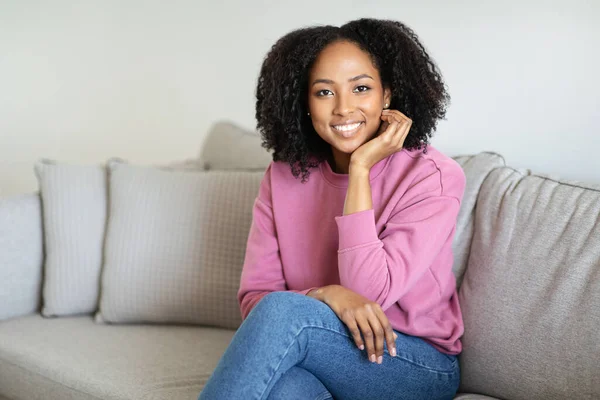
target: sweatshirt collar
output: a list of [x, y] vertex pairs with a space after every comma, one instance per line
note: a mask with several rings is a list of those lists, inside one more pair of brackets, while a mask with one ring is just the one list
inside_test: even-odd
[[[325, 180], [333, 186], [341, 188], [347, 188], [349, 180], [349, 175], [336, 173], [331, 169], [331, 167], [327, 161], [324, 161], [319, 164], [319, 168]], [[393, 157], [395, 153], [381, 160], [372, 167], [370, 171], [370, 181], [372, 182], [378, 177], [379, 177], [386, 168], [390, 161]]]

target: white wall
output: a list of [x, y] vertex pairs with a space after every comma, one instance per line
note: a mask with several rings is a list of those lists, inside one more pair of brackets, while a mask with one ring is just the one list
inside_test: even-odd
[[596, 0], [555, 2], [535, 0], [525, 1], [414, 1], [393, 0], [367, 1], [318, 0], [261, 2], [251, 1], [68, 1], [0, 0], [0, 196], [36, 190], [37, 186], [31, 165], [41, 157], [80, 163], [98, 163], [113, 155], [138, 163], [159, 163], [195, 156], [209, 126], [218, 119], [230, 119], [247, 128], [254, 128], [254, 90], [256, 77], [264, 55], [277, 38], [295, 28], [315, 24], [338, 24], [363, 16], [403, 20], [418, 33], [444, 73], [453, 99], [446, 120], [441, 122], [432, 144], [451, 156], [489, 150], [503, 154], [510, 165], [576, 180], [600, 182], [599, 96], [600, 46], [600, 2]]

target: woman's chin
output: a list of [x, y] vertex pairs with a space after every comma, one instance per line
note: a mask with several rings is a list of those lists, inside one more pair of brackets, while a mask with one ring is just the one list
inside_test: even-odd
[[347, 154], [351, 154], [363, 144], [363, 141], [357, 140], [359, 141], [355, 141], [343, 143], [336, 143], [336, 149], [340, 152]]

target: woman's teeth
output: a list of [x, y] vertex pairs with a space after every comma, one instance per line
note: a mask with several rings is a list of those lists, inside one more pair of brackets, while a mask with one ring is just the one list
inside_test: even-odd
[[354, 134], [363, 122], [359, 122], [359, 123], [348, 124], [342, 125], [334, 125], [333, 127], [335, 130], [341, 132], [344, 137], [348, 137], [352, 136], [353, 132]]

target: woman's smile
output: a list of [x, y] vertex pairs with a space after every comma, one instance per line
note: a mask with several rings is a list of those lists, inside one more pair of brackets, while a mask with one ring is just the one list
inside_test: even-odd
[[332, 125], [332, 129], [341, 136], [345, 138], [350, 138], [354, 137], [357, 132], [365, 125], [361, 120], [360, 122], [349, 122], [341, 124]]

